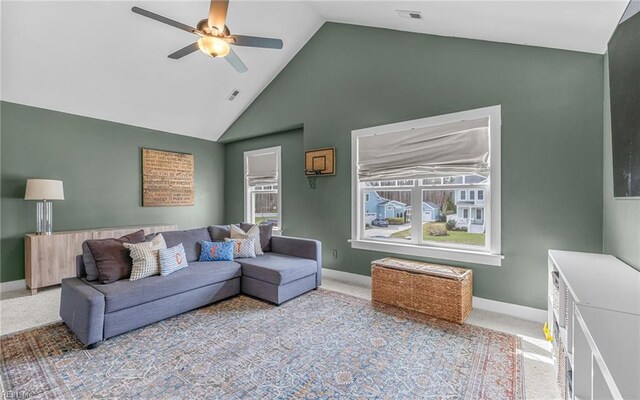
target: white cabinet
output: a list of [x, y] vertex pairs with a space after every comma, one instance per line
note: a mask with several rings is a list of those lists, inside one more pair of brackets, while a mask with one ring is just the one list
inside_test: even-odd
[[549, 271], [548, 322], [554, 336], [554, 363], [561, 392], [567, 399], [640, 399], [640, 272], [612, 256], [607, 255], [549, 250]]

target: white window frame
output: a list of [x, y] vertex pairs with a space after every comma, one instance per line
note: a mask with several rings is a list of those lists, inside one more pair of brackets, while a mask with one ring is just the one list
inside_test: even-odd
[[[248, 173], [248, 163], [249, 157], [259, 155], [274, 153], [276, 153], [277, 163], [277, 190], [260, 190], [259, 193], [278, 193], [277, 203], [278, 213], [277, 211], [278, 226], [273, 226], [275, 231], [283, 231], [282, 206], [282, 180], [281, 157], [281, 146], [274, 147], [266, 148], [244, 152], [244, 176], [244, 221], [251, 223], [255, 223], [254, 206], [254, 198], [253, 193], [257, 193], [252, 190], [248, 183], [247, 175]], [[261, 185], [264, 186], [273, 186], [271, 185]]]
[[[501, 266], [504, 257], [501, 253], [501, 105], [408, 121], [361, 129], [352, 131], [351, 145], [352, 155], [352, 218], [351, 247], [357, 249], [386, 252], [414, 256], [495, 266]], [[484, 189], [484, 220], [488, 227], [485, 237], [486, 246], [482, 249], [461, 248], [411, 243], [402, 243], [364, 238], [364, 205], [361, 187], [357, 176], [358, 154], [358, 137], [386, 134], [431, 126], [482, 118], [489, 118], [490, 162], [489, 188]], [[412, 223], [412, 237], [422, 237], [422, 213], [412, 214], [412, 220], [419, 219], [419, 223]], [[421, 203], [423, 186], [416, 184], [412, 191], [412, 205]], [[461, 189], [460, 185], [435, 186], [434, 189]]]

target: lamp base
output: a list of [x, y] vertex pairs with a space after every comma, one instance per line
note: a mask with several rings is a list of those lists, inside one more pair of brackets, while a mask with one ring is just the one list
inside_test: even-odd
[[52, 203], [45, 200], [37, 203], [37, 213], [36, 217], [37, 223], [37, 235], [51, 235], [52, 229]]

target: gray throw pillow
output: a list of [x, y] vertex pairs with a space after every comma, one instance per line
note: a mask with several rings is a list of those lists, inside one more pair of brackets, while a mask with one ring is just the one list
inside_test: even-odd
[[213, 225], [208, 227], [208, 231], [210, 235], [212, 241], [219, 241], [224, 242], [226, 238], [231, 238], [230, 225]]

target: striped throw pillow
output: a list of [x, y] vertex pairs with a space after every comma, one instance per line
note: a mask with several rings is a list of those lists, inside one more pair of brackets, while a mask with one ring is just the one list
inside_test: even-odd
[[146, 242], [134, 244], [128, 243], [123, 244], [130, 252], [130, 256], [133, 261], [131, 273], [129, 280], [132, 281], [159, 274], [160, 272], [160, 267], [158, 261], [158, 253], [159, 249], [166, 249], [166, 244], [161, 234], [154, 237], [150, 242]]
[[225, 241], [233, 243], [233, 258], [256, 258], [255, 245], [255, 238], [247, 239], [233, 239], [225, 238]]
[[242, 228], [235, 225], [231, 225], [230, 231], [230, 235], [231, 239], [255, 239], [254, 243], [255, 253], [254, 257], [257, 255], [264, 255], [262, 248], [260, 240], [260, 230], [258, 225], [252, 225], [246, 233]]
[[181, 269], [188, 267], [187, 260], [184, 248], [182, 242], [176, 246], [170, 248], [164, 249], [159, 249], [159, 255], [161, 275], [166, 276]]

